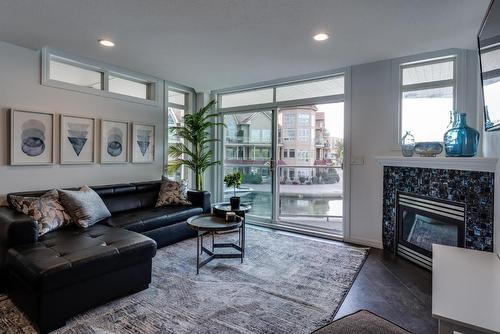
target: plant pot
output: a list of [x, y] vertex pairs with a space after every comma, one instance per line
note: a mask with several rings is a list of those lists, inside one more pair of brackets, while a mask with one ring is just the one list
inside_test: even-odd
[[231, 209], [234, 210], [238, 210], [240, 206], [240, 197], [233, 196], [235, 197], [231, 197], [230, 200]]

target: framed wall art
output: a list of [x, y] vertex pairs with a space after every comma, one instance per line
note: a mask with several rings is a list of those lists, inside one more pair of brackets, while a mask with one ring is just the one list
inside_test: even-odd
[[155, 125], [149, 125], [136, 123], [132, 123], [132, 163], [154, 163], [155, 147]]
[[129, 125], [129, 122], [106, 120], [101, 120], [101, 164], [126, 163], [128, 162]]
[[95, 163], [95, 147], [96, 137], [95, 132], [96, 124], [96, 120], [93, 118], [79, 116], [61, 115], [60, 118], [60, 164], [91, 164]]
[[12, 109], [10, 111], [10, 165], [46, 165], [53, 164], [54, 160], [54, 138], [55, 118], [54, 114], [50, 113], [27, 111]]

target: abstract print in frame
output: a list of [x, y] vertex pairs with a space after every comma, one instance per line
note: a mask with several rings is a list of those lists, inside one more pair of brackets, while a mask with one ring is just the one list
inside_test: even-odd
[[38, 112], [10, 109], [10, 165], [49, 165], [54, 163], [54, 138], [55, 116], [51, 113]]
[[154, 163], [155, 145], [155, 126], [143, 124], [133, 123], [132, 126], [132, 163]]
[[101, 120], [101, 164], [126, 163], [128, 162], [129, 125], [129, 122], [106, 120]]
[[60, 144], [61, 164], [91, 164], [95, 163], [95, 119], [86, 117], [65, 115], [61, 115], [60, 122]]

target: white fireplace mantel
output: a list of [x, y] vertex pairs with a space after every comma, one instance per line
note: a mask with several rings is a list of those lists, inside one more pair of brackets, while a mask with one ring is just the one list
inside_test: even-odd
[[496, 172], [497, 158], [473, 157], [470, 158], [460, 157], [412, 157], [392, 156], [388, 155], [386, 156], [374, 156], [373, 159], [383, 166], [411, 167], [437, 169], [464, 170], [469, 171]]

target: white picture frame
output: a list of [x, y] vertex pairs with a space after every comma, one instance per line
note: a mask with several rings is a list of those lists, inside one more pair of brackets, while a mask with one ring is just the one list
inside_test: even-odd
[[126, 121], [109, 120], [103, 119], [101, 121], [101, 164], [125, 164], [129, 162], [129, 132], [130, 123]]
[[132, 137], [131, 141], [132, 157], [132, 163], [140, 164], [141, 163], [145, 164], [149, 163], [153, 163], [155, 159], [155, 126], [148, 124], [137, 123], [133, 122], [132, 125]]
[[10, 109], [10, 165], [52, 165], [54, 162], [55, 122], [55, 115], [51, 113], [13, 109]]
[[72, 115], [60, 115], [60, 164], [94, 164], [96, 159], [96, 118]]

